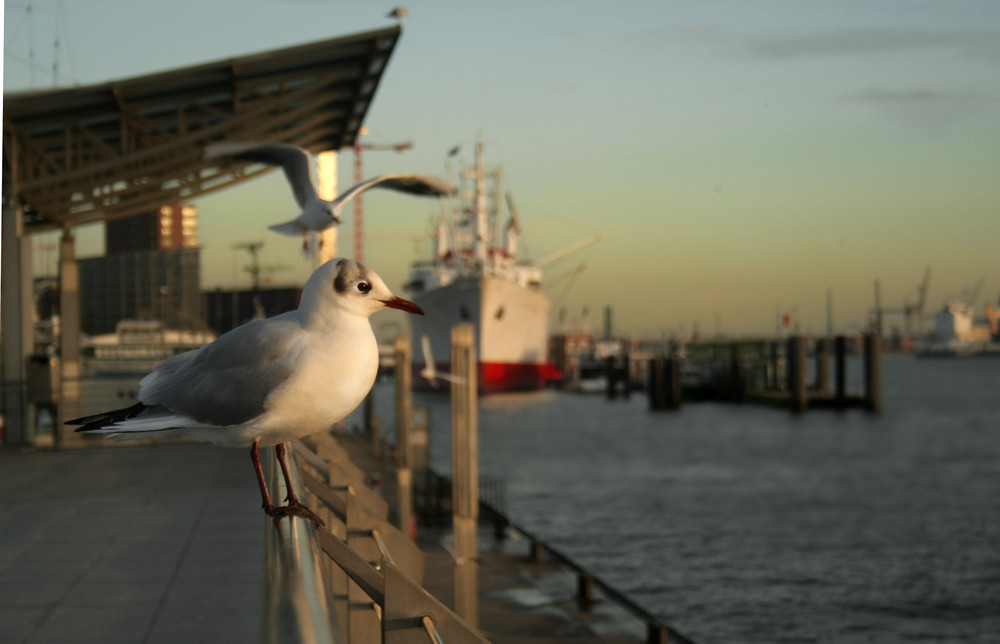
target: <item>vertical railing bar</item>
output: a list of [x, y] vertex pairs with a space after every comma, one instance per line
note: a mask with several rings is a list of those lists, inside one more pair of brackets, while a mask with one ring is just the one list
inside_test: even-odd
[[371, 530], [371, 535], [375, 542], [378, 549], [383, 557], [391, 564], [396, 565], [378, 530]]
[[434, 625], [432, 618], [426, 615], [421, 618], [421, 625], [427, 633], [432, 643], [437, 644], [444, 644]]

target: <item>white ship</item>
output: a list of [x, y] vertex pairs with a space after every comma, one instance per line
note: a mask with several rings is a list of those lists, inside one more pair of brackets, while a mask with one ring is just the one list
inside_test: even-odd
[[1000, 313], [996, 312], [988, 302], [985, 308], [987, 325], [978, 325], [974, 323], [974, 310], [972, 306], [958, 300], [950, 300], [935, 316], [935, 329], [927, 341], [916, 351], [919, 356], [953, 357], [976, 356], [1000, 356]]
[[[519, 226], [517, 214], [512, 208], [502, 234], [499, 225], [498, 189], [487, 195], [487, 179], [498, 176], [499, 172], [487, 173], [483, 167], [482, 146], [480, 141], [476, 147], [475, 167], [463, 173], [461, 178], [472, 184], [471, 203], [466, 207], [443, 216], [436, 229], [433, 260], [413, 264], [407, 290], [426, 314], [411, 321], [414, 346], [424, 346], [424, 352], [414, 352], [415, 372], [450, 372], [450, 335], [453, 324], [470, 323], [476, 327], [479, 390], [484, 393], [501, 391], [538, 389], [561, 378], [559, 372], [549, 361], [549, 326], [550, 302], [542, 290], [543, 271], [539, 265], [517, 263]], [[434, 365], [428, 365], [424, 353], [430, 353]], [[426, 385], [425, 379], [417, 377], [414, 383]]]

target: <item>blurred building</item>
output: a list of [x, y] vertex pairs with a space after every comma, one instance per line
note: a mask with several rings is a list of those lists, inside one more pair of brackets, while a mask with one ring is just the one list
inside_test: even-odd
[[107, 223], [105, 231], [106, 256], [80, 260], [81, 330], [90, 335], [113, 333], [119, 320], [160, 320], [169, 329], [198, 329], [204, 327], [200, 290], [200, 252], [197, 235], [197, 208], [188, 204], [168, 204], [157, 211]]
[[271, 317], [289, 311], [295, 310], [298, 306], [302, 289], [297, 287], [231, 291], [225, 291], [218, 289], [203, 293], [203, 307], [207, 324], [212, 331], [220, 335], [246, 322], [256, 318]]
[[162, 206], [159, 211], [108, 222], [105, 230], [106, 254], [111, 255], [142, 250], [163, 250], [181, 248], [198, 248], [197, 225], [197, 209], [195, 205], [175, 203]]

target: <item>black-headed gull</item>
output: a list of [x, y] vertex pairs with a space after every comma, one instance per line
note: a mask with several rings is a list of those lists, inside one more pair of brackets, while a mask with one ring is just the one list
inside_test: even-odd
[[273, 231], [287, 235], [296, 235], [321, 231], [340, 223], [340, 213], [346, 203], [359, 194], [371, 188], [385, 188], [417, 195], [436, 196], [455, 194], [456, 188], [448, 182], [432, 177], [414, 174], [391, 174], [374, 177], [352, 187], [338, 196], [332, 201], [321, 199], [317, 194], [310, 169], [310, 157], [307, 150], [288, 144], [249, 142], [221, 142], [208, 145], [204, 151], [204, 158], [211, 160], [224, 158], [281, 166], [302, 212], [293, 220], [268, 227]]
[[[272, 516], [295, 514], [319, 523], [319, 519], [297, 499], [289, 479], [283, 442], [328, 429], [356, 407], [373, 387], [378, 367], [378, 347], [368, 316], [387, 307], [423, 315], [419, 306], [393, 295], [378, 275], [364, 265], [348, 259], [332, 259], [316, 269], [306, 283], [297, 310], [237, 327], [207, 345], [163, 360], [140, 383], [137, 405], [66, 422], [72, 425], [84, 425], [76, 431], [99, 433], [126, 439], [179, 435], [227, 446], [250, 446], [265, 511]], [[261, 470], [258, 447], [274, 445], [288, 489], [288, 505], [276, 506], [271, 501]]]

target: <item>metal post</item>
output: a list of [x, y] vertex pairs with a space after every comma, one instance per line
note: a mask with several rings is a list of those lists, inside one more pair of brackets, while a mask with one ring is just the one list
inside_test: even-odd
[[454, 607], [456, 613], [474, 627], [478, 625], [478, 565], [477, 560], [478, 466], [477, 367], [474, 327], [468, 323], [452, 327], [451, 348], [452, 372], [459, 378], [451, 382], [452, 432], [452, 495], [455, 560], [454, 565]]
[[396, 470], [398, 501], [398, 510], [397, 527], [405, 534], [411, 534], [413, 500], [412, 453], [410, 430], [412, 413], [411, 402], [411, 350], [409, 336], [398, 335], [395, 342], [396, 424]]
[[0, 267], [2, 328], [3, 364], [3, 412], [5, 424], [3, 443], [10, 446], [28, 444], [33, 440], [28, 411], [25, 374], [27, 358], [32, 349], [33, 341], [32, 308], [32, 272], [30, 239], [24, 236], [23, 225], [23, 211], [19, 205], [12, 201], [3, 203], [2, 222], [2, 267]]
[[61, 383], [57, 427], [55, 433], [57, 444], [63, 444], [80, 441], [80, 435], [63, 424], [66, 420], [80, 416], [80, 393], [81, 359], [80, 342], [81, 330], [80, 291], [79, 269], [75, 254], [75, 242], [71, 229], [67, 227], [63, 231], [60, 243], [59, 273], [60, 313], [60, 330], [59, 343], [60, 349]]

